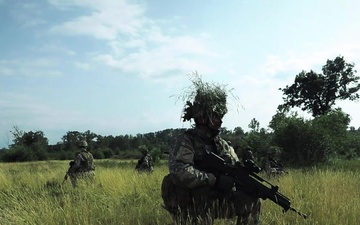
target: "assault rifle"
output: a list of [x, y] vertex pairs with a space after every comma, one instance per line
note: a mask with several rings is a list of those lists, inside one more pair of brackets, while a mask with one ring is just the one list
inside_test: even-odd
[[282, 163], [279, 162], [274, 159], [270, 159], [271, 167], [276, 168], [277, 171], [283, 171], [284, 173], [288, 173], [287, 172]]
[[[204, 157], [202, 167], [206, 171], [225, 174], [235, 179], [236, 187], [248, 194], [255, 196], [264, 200], [267, 199], [282, 207], [284, 213], [290, 210], [295, 212], [301, 216], [305, 219], [307, 218], [307, 215], [300, 212], [298, 210], [291, 206], [291, 200], [279, 192], [278, 191], [279, 187], [273, 185], [269, 182], [262, 178], [256, 174], [248, 167], [243, 166], [240, 162], [234, 165], [229, 164], [225, 162], [225, 160], [220, 157], [212, 152], [207, 152]], [[264, 183], [268, 184], [270, 187], [263, 184]]]

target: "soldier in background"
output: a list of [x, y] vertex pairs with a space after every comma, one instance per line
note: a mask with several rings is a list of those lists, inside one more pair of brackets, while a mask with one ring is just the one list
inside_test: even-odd
[[248, 146], [245, 148], [245, 152], [243, 153], [242, 160], [243, 163], [246, 164], [246, 161], [250, 160], [254, 162], [255, 162], [255, 158], [254, 157], [252, 149], [253, 150], [250, 146]]
[[170, 151], [169, 166], [169, 174], [164, 177], [161, 188], [164, 207], [173, 217], [175, 224], [180, 225], [213, 225], [215, 219], [237, 218], [237, 225], [259, 225], [260, 209], [260, 200], [241, 191], [236, 189], [235, 182], [233, 178], [223, 174], [212, 173], [201, 169], [202, 162], [205, 152], [212, 152], [223, 158], [228, 163], [234, 165], [239, 160], [234, 150], [227, 141], [221, 138], [219, 134], [222, 123], [222, 118], [227, 112], [226, 100], [227, 96], [227, 92], [224, 87], [216, 84], [203, 83], [200, 78], [193, 81], [194, 86], [193, 99], [186, 102], [184, 108], [182, 117], [184, 121], [194, 120], [195, 124], [192, 128], [187, 130], [176, 139]]
[[142, 155], [140, 159], [139, 159], [137, 164], [135, 168], [138, 172], [146, 172], [150, 173], [153, 172], [154, 168], [154, 165], [152, 157], [149, 153], [147, 149], [142, 149]]
[[286, 173], [287, 173], [285, 169], [281, 163], [276, 160], [277, 154], [277, 152], [276, 147], [272, 146], [271, 146], [268, 151], [267, 155], [264, 159], [262, 163], [263, 169], [268, 177], [272, 177], [285, 174]]
[[86, 141], [80, 141], [78, 145], [80, 152], [75, 158], [74, 160], [69, 163], [70, 167], [67, 172], [64, 179], [65, 180], [69, 177], [74, 188], [76, 187], [78, 183], [78, 179], [83, 179], [87, 181], [92, 181], [95, 175], [95, 167], [93, 155], [87, 150], [88, 145]]
[[262, 169], [256, 164], [254, 155], [253, 154], [253, 149], [249, 146], [247, 146], [244, 153], [243, 153], [242, 157], [242, 161], [245, 167], [246, 167], [252, 171], [256, 173], [259, 173]]

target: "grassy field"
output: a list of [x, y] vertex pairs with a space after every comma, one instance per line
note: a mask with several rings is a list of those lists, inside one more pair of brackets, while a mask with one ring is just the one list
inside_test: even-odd
[[[166, 225], [172, 222], [168, 213], [161, 207], [162, 203], [160, 192], [160, 187], [163, 176], [167, 173], [166, 165], [156, 167], [154, 173], [150, 175], [134, 173], [135, 161], [128, 161], [105, 160], [96, 162], [97, 167], [95, 183], [89, 184], [81, 183], [78, 188], [73, 189], [69, 181], [63, 183], [63, 178], [68, 167], [68, 161], [55, 161], [23, 163], [0, 163], [0, 224], [33, 225], [110, 225], [114, 224], [133, 225]], [[294, 207], [310, 216], [305, 220], [291, 210], [284, 214], [280, 207], [268, 200], [262, 201], [262, 224], [267, 225], [302, 225], [306, 224], [337, 225], [351, 225], [360, 224], [360, 183], [360, 161], [352, 161], [348, 162], [334, 162], [330, 165], [304, 170], [290, 170], [289, 174], [270, 182], [280, 186], [279, 191], [291, 199]], [[230, 224], [229, 221], [218, 220], [215, 224], [220, 225]]]

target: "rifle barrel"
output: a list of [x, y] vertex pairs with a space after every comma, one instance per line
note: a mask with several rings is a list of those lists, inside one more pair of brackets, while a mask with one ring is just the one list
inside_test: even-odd
[[307, 215], [303, 213], [302, 213], [294, 208], [293, 207], [289, 207], [291, 208], [289, 209], [297, 213], [305, 219], [307, 219]]

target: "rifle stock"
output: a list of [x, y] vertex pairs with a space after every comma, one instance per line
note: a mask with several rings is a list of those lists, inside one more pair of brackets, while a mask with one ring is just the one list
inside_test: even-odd
[[[212, 152], [207, 152], [204, 157], [202, 168], [207, 169], [211, 172], [218, 172], [223, 173], [234, 178], [236, 183], [236, 187], [245, 192], [249, 194], [264, 199], [262, 200], [268, 199], [275, 203], [283, 208], [284, 213], [290, 210], [295, 212], [301, 216], [305, 219], [307, 218], [307, 215], [300, 212], [291, 206], [291, 200], [285, 196], [278, 191], [279, 187], [273, 185], [269, 182], [262, 178], [239, 163], [235, 165], [231, 165], [225, 162], [225, 160], [220, 157]], [[267, 183], [270, 187], [267, 186], [262, 183]]]

